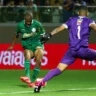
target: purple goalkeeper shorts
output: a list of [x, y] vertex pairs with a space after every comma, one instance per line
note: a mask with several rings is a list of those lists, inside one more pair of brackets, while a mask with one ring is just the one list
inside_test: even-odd
[[91, 61], [96, 60], [96, 50], [95, 50], [88, 48], [81, 47], [80, 49], [76, 51], [69, 48], [65, 54], [60, 62], [61, 63], [69, 65], [73, 64], [76, 59], [78, 58]]

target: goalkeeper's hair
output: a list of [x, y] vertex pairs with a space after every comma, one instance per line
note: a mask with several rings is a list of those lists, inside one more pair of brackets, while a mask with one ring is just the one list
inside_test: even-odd
[[78, 10], [81, 11], [81, 10], [88, 11], [88, 7], [83, 5], [81, 6], [80, 6]]

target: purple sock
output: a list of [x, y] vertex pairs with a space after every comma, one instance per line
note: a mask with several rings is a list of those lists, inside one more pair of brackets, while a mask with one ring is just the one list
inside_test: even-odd
[[46, 82], [51, 79], [55, 76], [56, 76], [62, 73], [62, 71], [58, 68], [56, 68], [48, 72], [46, 76], [44, 77], [43, 82]]

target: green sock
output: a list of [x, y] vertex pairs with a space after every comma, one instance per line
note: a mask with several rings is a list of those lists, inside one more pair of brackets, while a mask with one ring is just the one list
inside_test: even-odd
[[25, 60], [24, 64], [25, 70], [25, 72], [26, 76], [30, 78], [30, 60]]
[[35, 82], [36, 79], [40, 70], [40, 68], [34, 68], [33, 73], [31, 80], [31, 82]]

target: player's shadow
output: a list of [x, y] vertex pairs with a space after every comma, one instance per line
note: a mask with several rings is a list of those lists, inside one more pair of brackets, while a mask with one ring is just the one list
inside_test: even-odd
[[[71, 91], [84, 91], [84, 90], [85, 89], [66, 89], [62, 90], [42, 90], [42, 92], [58, 92]], [[89, 90], [85, 90], [86, 91], [87, 91]]]
[[17, 85], [17, 86], [25, 88], [28, 88], [28, 85]]
[[69, 90], [63, 89], [65, 90], [56, 90], [51, 92], [58, 92], [69, 91], [84, 91], [82, 90]]

